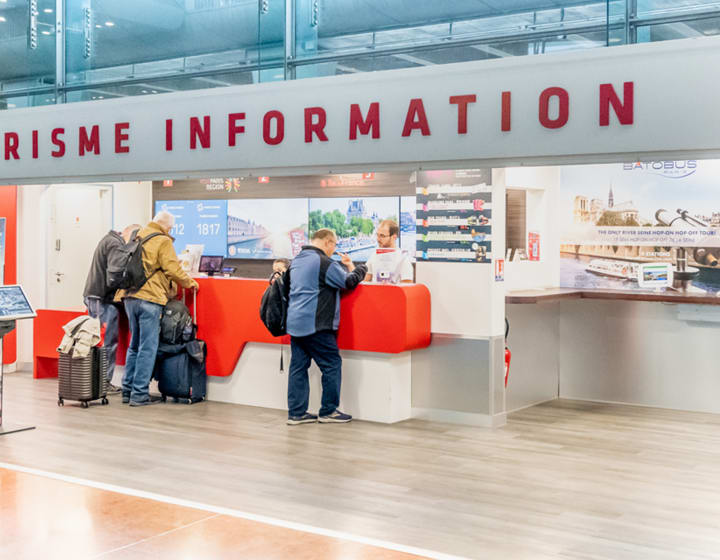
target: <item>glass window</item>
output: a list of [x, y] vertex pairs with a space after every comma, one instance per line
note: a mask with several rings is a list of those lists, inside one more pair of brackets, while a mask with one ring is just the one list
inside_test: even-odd
[[637, 0], [637, 15], [641, 17], [654, 16], [660, 17], [664, 15], [676, 15], [686, 13], [691, 13], [712, 11], [716, 11], [720, 10], [720, 3], [716, 0]]
[[704, 19], [653, 25], [645, 25], [637, 27], [637, 43], [663, 41], [677, 39], [715, 35], [720, 34], [720, 17]]
[[183, 0], [66, 0], [66, 65], [68, 84], [89, 84], [108, 81], [129, 80], [205, 72], [213, 70], [253, 66], [273, 58], [283, 60], [284, 0]]
[[[296, 0], [296, 28], [295, 59], [303, 59], [319, 56], [330, 56], [411, 47], [448, 44], [454, 41], [483, 43], [512, 40], [513, 36], [542, 35], [557, 31], [565, 46], [572, 49], [572, 42], [568, 42], [561, 36], [576, 33], [582, 36], [593, 30], [605, 32], [609, 14], [606, 1], [588, 2], [579, 6], [569, 2], [569, 7], [546, 8], [547, 3], [518, 1], [504, 3], [502, 9], [490, 7], [490, 3], [461, 1], [449, 2], [410, 2], [398, 0], [384, 2], [382, 10], [370, 10], [366, 2], [349, 0], [338, 2], [321, 2], [317, 0]], [[544, 5], [543, 9], [532, 10], [533, 5]], [[527, 50], [521, 50], [518, 54], [529, 54]], [[578, 46], [584, 48], [591, 46], [586, 43]], [[480, 54], [470, 59], [484, 58]], [[601, 43], [607, 44], [607, 36]]]
[[298, 78], [336, 75], [453, 63], [504, 57], [601, 47], [606, 46], [606, 31], [602, 29], [592, 32], [557, 34], [521, 40], [510, 40], [481, 44], [475, 44], [418, 49], [409, 52], [387, 53], [378, 52], [374, 54], [345, 57], [340, 60], [314, 63], [310, 60], [304, 61], [296, 66], [296, 74]]
[[[259, 81], [259, 72], [246, 70], [220, 73], [198, 76], [176, 76], [168, 78], [158, 79], [137, 80], [130, 83], [100, 84], [93, 87], [72, 90], [67, 93], [67, 102], [89, 101], [131, 96], [150, 95], [183, 91], [240, 85], [255, 83]], [[283, 75], [282, 68], [275, 68], [275, 74]]]
[[0, 1], [0, 91], [25, 90], [55, 84], [55, 0], [20, 0]]
[[48, 91], [43, 93], [24, 94], [12, 96], [0, 97], [0, 110], [9, 110], [19, 108], [35, 107], [45, 105], [51, 105], [56, 103], [55, 95], [53, 91]]

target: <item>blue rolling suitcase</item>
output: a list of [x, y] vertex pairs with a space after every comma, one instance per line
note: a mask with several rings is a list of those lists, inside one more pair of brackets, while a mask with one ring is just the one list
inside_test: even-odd
[[158, 389], [165, 402], [169, 396], [177, 402], [184, 401], [190, 404], [204, 400], [206, 393], [206, 370], [205, 363], [207, 351], [205, 341], [197, 340], [175, 345], [161, 344], [158, 349], [154, 375], [158, 381]]
[[[193, 289], [194, 300], [192, 328], [184, 336], [180, 333], [176, 333], [175, 338], [179, 339], [176, 344], [161, 342], [158, 349], [153, 376], [158, 380], [158, 388], [164, 402], [169, 397], [173, 398], [176, 402], [183, 401], [190, 404], [204, 400], [206, 395], [206, 360], [207, 350], [205, 342], [195, 338], [196, 326], [195, 314], [196, 304], [196, 293]], [[184, 309], [187, 315], [187, 309], [180, 305]]]

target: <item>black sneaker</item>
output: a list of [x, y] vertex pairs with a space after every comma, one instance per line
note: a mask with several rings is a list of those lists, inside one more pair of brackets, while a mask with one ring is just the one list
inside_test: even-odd
[[343, 413], [336, 409], [333, 413], [324, 416], [320, 416], [318, 421], [321, 423], [346, 423], [352, 421], [352, 416], [348, 414]]
[[123, 393], [122, 398], [122, 403], [124, 404], [128, 404], [130, 401], [130, 394], [128, 393]]
[[307, 412], [305, 414], [298, 416], [289, 416], [286, 423], [289, 425], [295, 425], [307, 423], [314, 423], [318, 421], [318, 416]]

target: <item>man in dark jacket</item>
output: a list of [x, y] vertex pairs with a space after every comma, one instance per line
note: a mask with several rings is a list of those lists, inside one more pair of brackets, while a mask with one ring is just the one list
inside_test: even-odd
[[100, 241], [95, 250], [83, 293], [85, 304], [91, 317], [99, 319], [100, 323], [105, 325], [104, 347], [106, 348], [108, 363], [107, 377], [109, 392], [115, 393], [120, 391], [119, 387], [112, 385], [118, 342], [119, 318], [118, 309], [113, 302], [115, 291], [108, 291], [107, 284], [107, 264], [108, 256], [114, 248], [121, 246], [127, 242], [132, 232], [140, 228], [136, 223], [125, 228], [122, 234], [111, 230]]
[[[288, 424], [292, 425], [312, 422], [331, 423], [349, 422], [352, 417], [339, 411], [342, 362], [336, 340], [340, 317], [340, 289], [353, 290], [363, 279], [367, 271], [365, 265], [354, 266], [348, 255], [341, 255], [343, 265], [331, 259], [337, 244], [337, 237], [331, 229], [320, 229], [313, 234], [310, 245], [304, 247], [291, 263], [287, 331], [291, 336], [291, 359], [288, 384]], [[319, 417], [308, 412], [309, 393], [308, 370], [311, 360], [315, 360], [322, 373], [322, 397]]]

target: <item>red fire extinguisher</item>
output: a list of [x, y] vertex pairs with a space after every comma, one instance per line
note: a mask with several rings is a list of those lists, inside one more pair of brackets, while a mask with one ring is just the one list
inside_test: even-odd
[[508, 383], [509, 372], [511, 357], [511, 352], [507, 345], [507, 337], [509, 333], [509, 323], [506, 317], [505, 344], [504, 360], [505, 368], [505, 376], [504, 380], [505, 386], [506, 388]]

